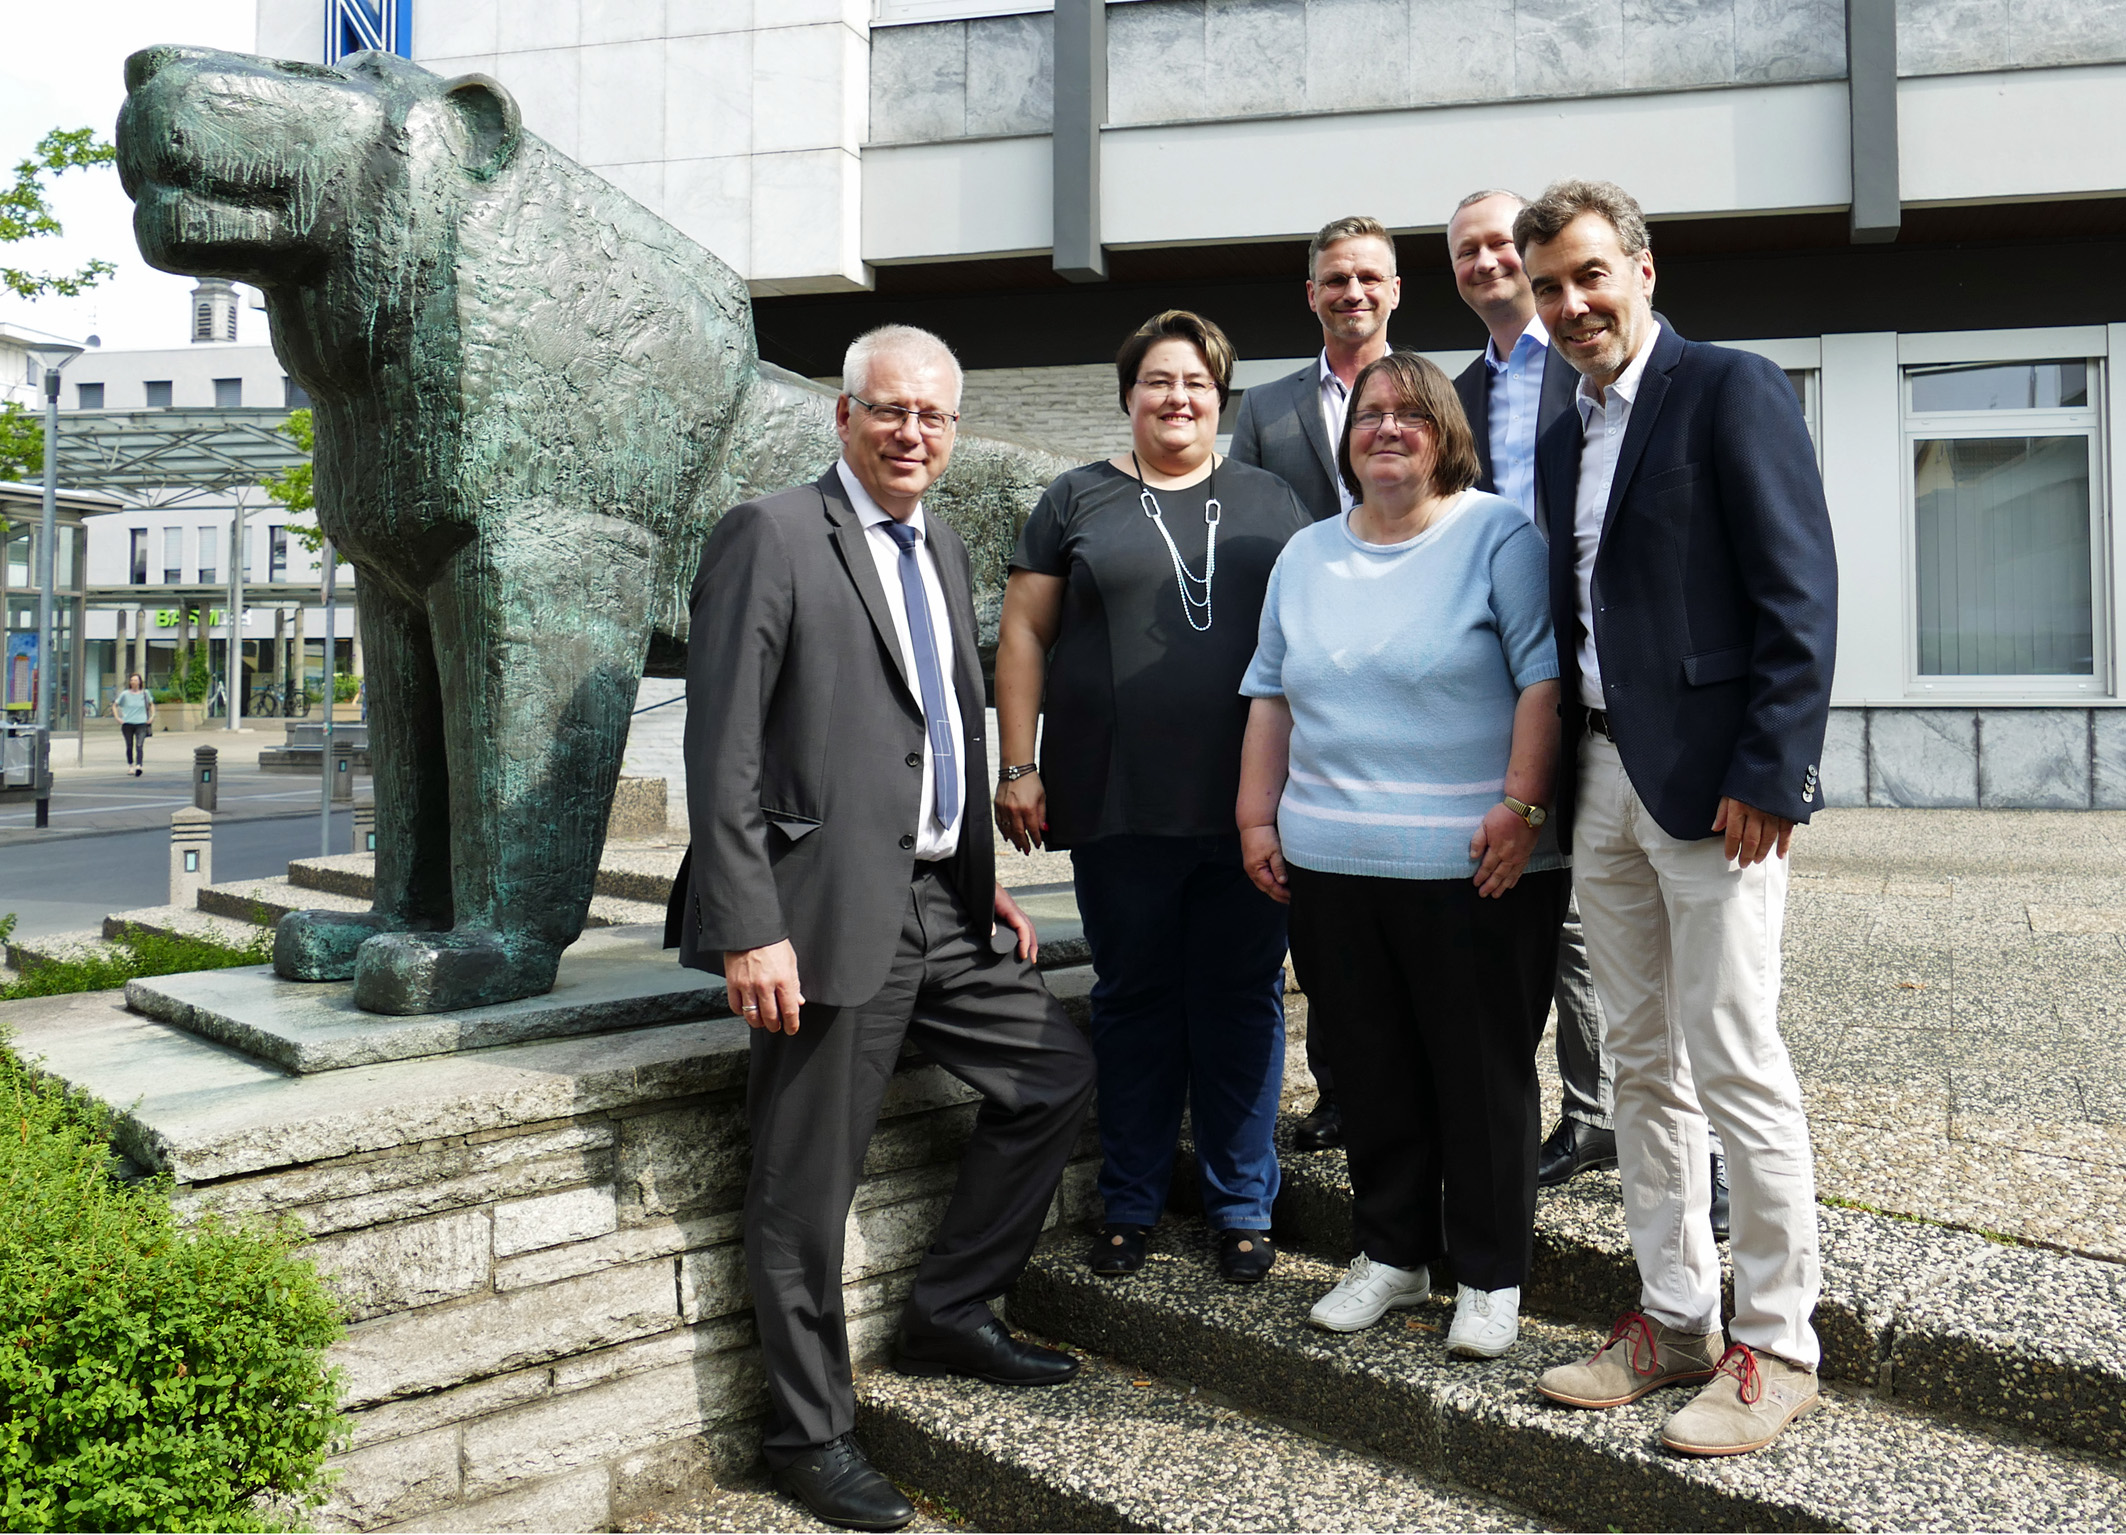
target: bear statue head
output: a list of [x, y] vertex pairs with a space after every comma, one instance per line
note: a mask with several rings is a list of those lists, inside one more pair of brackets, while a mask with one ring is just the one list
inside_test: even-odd
[[[480, 74], [446, 80], [395, 56], [373, 52], [351, 55], [336, 68], [177, 46], [156, 46], [133, 54], [127, 62], [128, 99], [119, 117], [116, 143], [122, 184], [134, 203], [137, 241], [148, 263], [170, 272], [237, 279], [265, 288], [317, 279], [329, 263], [362, 257], [366, 233], [382, 228], [412, 229], [451, 212], [451, 187], [435, 184], [439, 174], [475, 183], [492, 179], [516, 157], [524, 138], [517, 105], [504, 86]], [[377, 210], [394, 208], [403, 217], [378, 220]], [[396, 253], [369, 252], [388, 264]]]

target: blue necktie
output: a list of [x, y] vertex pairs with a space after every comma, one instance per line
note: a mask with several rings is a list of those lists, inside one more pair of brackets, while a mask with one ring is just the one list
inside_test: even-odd
[[898, 565], [932, 758], [935, 808], [940, 825], [951, 828], [958, 813], [961, 789], [956, 761], [952, 723], [949, 717], [930, 609], [916, 554], [919, 533], [913, 527], [893, 519], [883, 524], [900, 548]]

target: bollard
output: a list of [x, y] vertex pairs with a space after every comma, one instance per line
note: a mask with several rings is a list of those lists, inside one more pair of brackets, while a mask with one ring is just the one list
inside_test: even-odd
[[194, 748], [194, 767], [193, 771], [195, 808], [212, 814], [217, 808], [218, 785], [216, 769], [218, 758], [218, 749], [209, 745]]
[[356, 801], [352, 813], [352, 830], [350, 851], [359, 854], [374, 854], [376, 850], [375, 817], [374, 797], [368, 797]]
[[203, 809], [179, 809], [172, 816], [169, 905], [185, 909], [195, 909], [199, 890], [212, 882], [212, 812]]
[[334, 739], [331, 749], [331, 799], [336, 802], [352, 800], [354, 774], [352, 766], [353, 746]]

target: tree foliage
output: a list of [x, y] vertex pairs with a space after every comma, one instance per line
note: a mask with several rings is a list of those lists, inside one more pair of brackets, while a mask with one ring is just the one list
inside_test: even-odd
[[[312, 461], [307, 460], [285, 471], [268, 476], [260, 485], [272, 500], [294, 513], [314, 512]], [[314, 454], [314, 425], [311, 409], [302, 408], [294, 411], [280, 429], [295, 441], [306, 455]], [[314, 522], [309, 525], [290, 523], [286, 532], [301, 541], [312, 554], [319, 553], [324, 542], [321, 531]]]
[[[43, 428], [38, 413], [16, 401], [0, 402], [0, 480], [27, 483], [41, 483], [43, 472]], [[0, 517], [0, 530], [6, 526], [5, 519]]]
[[[116, 159], [113, 145], [98, 140], [90, 127], [71, 130], [52, 129], [37, 145], [32, 156], [16, 164], [14, 185], [0, 192], [0, 244], [10, 244], [64, 232], [46, 200], [45, 178], [74, 169], [108, 165]], [[73, 274], [38, 273], [0, 263], [0, 284], [25, 300], [52, 294], [74, 298], [117, 270], [112, 263], [95, 258]]]

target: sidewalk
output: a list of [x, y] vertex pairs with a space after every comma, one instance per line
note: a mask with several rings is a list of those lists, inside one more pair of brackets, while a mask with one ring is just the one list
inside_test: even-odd
[[[191, 778], [195, 746], [217, 748], [218, 817], [225, 821], [291, 815], [318, 809], [321, 790], [317, 778], [259, 771], [256, 756], [261, 749], [280, 745], [285, 737], [281, 720], [258, 720], [247, 729], [231, 733], [220, 726], [184, 733], [158, 731], [148, 740], [146, 771], [137, 779], [125, 765], [123, 737], [116, 730], [90, 732], [85, 741], [82, 766], [76, 766], [76, 745], [73, 736], [55, 737], [52, 746], [53, 790], [48, 829], [36, 829], [34, 803], [25, 799], [0, 801], [0, 849], [109, 832], [168, 828], [172, 811], [193, 804]], [[355, 793], [367, 792], [368, 778], [358, 775]]]

